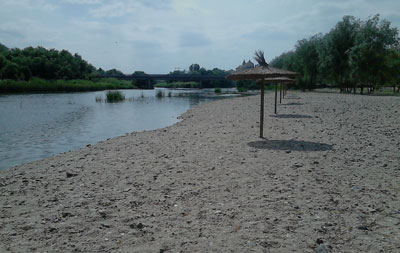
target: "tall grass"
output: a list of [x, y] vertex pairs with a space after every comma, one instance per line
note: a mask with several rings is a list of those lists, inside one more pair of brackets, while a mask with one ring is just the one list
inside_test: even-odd
[[157, 98], [161, 98], [165, 96], [164, 92], [160, 90], [157, 90], [156, 92], [156, 96]]
[[248, 90], [248, 89], [244, 87], [241, 87], [237, 88], [237, 91], [240, 92], [247, 92]]
[[122, 92], [118, 91], [107, 91], [106, 96], [106, 102], [111, 103], [117, 102], [121, 102], [125, 100], [125, 96]]
[[222, 93], [221, 88], [215, 88], [214, 91], [215, 93], [220, 94]]
[[0, 81], [0, 93], [10, 93], [33, 92], [73, 92], [90, 91], [94, 91], [112, 89], [133, 89], [137, 88], [133, 84], [129, 82], [111, 78], [99, 79], [94, 81], [86, 80], [46, 80], [37, 78], [33, 78], [29, 81], [25, 81], [5, 80]]

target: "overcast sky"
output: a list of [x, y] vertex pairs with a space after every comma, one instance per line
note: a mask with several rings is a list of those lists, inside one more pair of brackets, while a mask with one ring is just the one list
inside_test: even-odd
[[252, 59], [255, 49], [263, 49], [268, 61], [284, 52], [292, 50], [297, 41], [320, 32], [325, 34], [345, 15], [352, 15], [363, 20], [378, 13], [385, 19], [391, 21], [393, 27], [400, 27], [400, 0], [247, 0], [0, 0], [0, 42], [10, 48], [24, 48], [28, 46], [42, 46], [46, 48], [66, 49], [73, 53], [77, 53], [94, 66], [106, 69], [116, 68], [128, 73], [139, 70], [154, 74], [159, 73], [167, 73], [177, 68], [186, 70], [191, 63], [197, 63], [208, 69], [217, 68], [228, 70], [234, 68], [244, 60]]

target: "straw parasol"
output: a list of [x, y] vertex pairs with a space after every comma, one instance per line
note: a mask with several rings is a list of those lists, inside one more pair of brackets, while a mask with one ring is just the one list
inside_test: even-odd
[[260, 138], [263, 138], [263, 133], [264, 111], [264, 90], [265, 78], [277, 78], [282, 77], [293, 78], [299, 75], [298, 73], [280, 69], [272, 67], [267, 63], [264, 56], [264, 52], [260, 50], [255, 52], [255, 59], [259, 65], [253, 68], [241, 71], [234, 72], [226, 77], [229, 80], [259, 80], [261, 87], [261, 97], [260, 120]]
[[[275, 104], [274, 113], [277, 114], [277, 85], [278, 83], [285, 84], [291, 84], [296, 83], [296, 80], [291, 78], [285, 77], [276, 77], [272, 78], [265, 78], [264, 81], [266, 81], [268, 83], [274, 83], [275, 85]], [[282, 86], [280, 86], [280, 102], [281, 104], [282, 96]]]

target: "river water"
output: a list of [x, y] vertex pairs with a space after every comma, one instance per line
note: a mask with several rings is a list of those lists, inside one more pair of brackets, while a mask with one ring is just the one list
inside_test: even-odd
[[78, 148], [127, 133], [136, 131], [151, 130], [171, 125], [179, 121], [177, 117], [195, 105], [219, 98], [210, 90], [175, 90], [161, 89], [166, 96], [160, 98], [156, 98], [156, 90], [122, 90], [128, 100], [118, 103], [108, 103], [95, 101], [100, 97], [104, 99], [106, 91], [78, 93], [6, 95], [0, 95], [0, 170], [4, 170], [13, 166], [40, 159]]

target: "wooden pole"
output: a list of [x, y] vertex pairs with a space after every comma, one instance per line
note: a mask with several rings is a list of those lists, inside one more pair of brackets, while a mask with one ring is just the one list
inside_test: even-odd
[[286, 94], [286, 84], [284, 84], [283, 89], [283, 98], [285, 98]]
[[263, 138], [263, 131], [264, 115], [264, 81], [262, 81], [261, 84], [261, 100], [260, 117], [260, 138]]
[[280, 105], [282, 101], [282, 84], [280, 84]]
[[275, 110], [274, 111], [276, 115], [277, 113], [277, 84], [275, 84]]
[[285, 88], [285, 97], [287, 95], [288, 91], [288, 85], [286, 85]]

